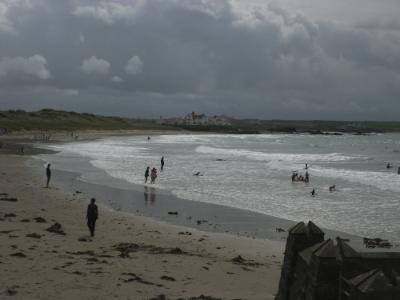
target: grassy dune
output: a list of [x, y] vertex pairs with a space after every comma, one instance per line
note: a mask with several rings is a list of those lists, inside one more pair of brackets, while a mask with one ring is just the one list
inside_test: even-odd
[[81, 113], [45, 109], [35, 112], [27, 112], [19, 110], [11, 111], [0, 111], [0, 129], [6, 129], [9, 131], [20, 131], [24, 130], [28, 131], [35, 130], [120, 130], [131, 130], [138, 129], [161, 130], [166, 130], [171, 128], [157, 124], [154, 120], [130, 119], [126, 118], [101, 116], [87, 113]]

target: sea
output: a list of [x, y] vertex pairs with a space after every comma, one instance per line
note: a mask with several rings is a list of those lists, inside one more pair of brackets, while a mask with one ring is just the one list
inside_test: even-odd
[[[65, 162], [72, 158], [86, 157], [95, 168], [102, 170], [111, 176], [136, 186], [152, 186], [163, 192], [170, 193], [186, 201], [199, 201], [253, 211], [267, 215], [297, 221], [312, 220], [321, 227], [361, 236], [384, 238], [396, 243], [400, 242], [400, 176], [397, 172], [400, 165], [400, 134], [351, 135], [269, 134], [239, 135], [235, 134], [170, 134], [154, 136], [129, 136], [111, 137], [89, 141], [78, 141], [50, 146], [59, 152], [56, 157]], [[144, 174], [147, 166], [157, 168], [158, 174], [155, 184], [144, 183]], [[304, 175], [307, 170], [310, 177], [310, 182], [292, 182], [291, 177], [293, 170]], [[81, 174], [80, 180], [94, 180], [89, 174]], [[165, 163], [164, 170], [160, 171], [160, 160], [163, 156]], [[333, 191], [328, 190], [333, 184], [337, 188]], [[313, 188], [316, 192], [315, 196], [310, 196]], [[387, 163], [391, 164], [393, 168], [387, 168]]]

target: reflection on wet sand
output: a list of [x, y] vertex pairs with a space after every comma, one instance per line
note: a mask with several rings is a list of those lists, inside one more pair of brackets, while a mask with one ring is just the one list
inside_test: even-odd
[[146, 206], [149, 202], [149, 194], [150, 196], [150, 204], [153, 206], [156, 200], [156, 189], [152, 187], [150, 188], [147, 187], [149, 186], [145, 186], [144, 189], [144, 199]]

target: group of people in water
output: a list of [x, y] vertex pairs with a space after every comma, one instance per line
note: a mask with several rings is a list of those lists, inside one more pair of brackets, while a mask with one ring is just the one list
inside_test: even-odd
[[[157, 173], [157, 169], [154, 167], [153, 167], [150, 172], [150, 168], [148, 165], [145, 171], [145, 175], [144, 173], [145, 181], [144, 181], [146, 184], [150, 175], [150, 182], [151, 184], [155, 184], [156, 179], [158, 175]], [[161, 171], [163, 171], [165, 162], [164, 161], [164, 156], [162, 156], [161, 161]]]
[[297, 171], [293, 171], [292, 174], [291, 178], [292, 182], [303, 182], [308, 183], [310, 179], [308, 171], [306, 171], [304, 177], [303, 175], [298, 173]]
[[[291, 180], [293, 182], [302, 182], [309, 183], [310, 181], [310, 176], [308, 170], [308, 165], [306, 162], [304, 170], [305, 169], [306, 170], [304, 176], [296, 170], [297, 171], [292, 171]], [[336, 185], [333, 185], [329, 186], [329, 192], [334, 192], [336, 189]], [[313, 198], [316, 194], [316, 191], [314, 187], [310, 193]]]
[[[387, 169], [390, 169], [394, 167], [388, 162], [386, 166]], [[399, 165], [397, 172], [397, 174], [399, 174], [400, 176], [400, 167]]]

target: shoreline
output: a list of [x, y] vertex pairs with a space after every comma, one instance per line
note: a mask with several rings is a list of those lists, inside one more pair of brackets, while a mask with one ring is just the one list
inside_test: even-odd
[[[90, 158], [82, 156], [73, 157], [74, 162], [54, 159], [56, 153], [36, 156], [35, 158], [51, 162], [53, 166], [58, 163], [57, 173], [53, 180], [57, 181], [57, 186], [63, 187], [66, 191], [73, 192], [77, 191], [80, 193], [95, 196], [100, 202], [116, 212], [121, 212], [148, 217], [158, 221], [166, 222], [170, 224], [211, 232], [223, 233], [256, 239], [265, 239], [285, 243], [287, 235], [287, 230], [302, 220], [289, 220], [250, 210], [228, 206], [179, 198], [168, 191], [160, 189], [155, 185], [139, 185], [121, 179], [115, 178], [90, 163]], [[361, 237], [351, 234], [330, 229], [323, 228], [328, 238], [334, 238], [339, 235], [345, 238], [361, 241]], [[89, 174], [89, 178], [81, 179], [84, 174]]]
[[[112, 211], [100, 205], [100, 215], [95, 239], [89, 238], [84, 216], [90, 195], [70, 192], [56, 186], [49, 189], [43, 188], [43, 170], [39, 168], [33, 170], [25, 164], [31, 156], [0, 154], [0, 161], [5, 169], [0, 175], [0, 192], [18, 200], [14, 202], [0, 201], [0, 223], [2, 227], [0, 235], [0, 271], [7, 276], [0, 281], [0, 295], [11, 296], [15, 299], [70, 299], [74, 297], [104, 299], [149, 299], [164, 295], [168, 299], [187, 298], [205, 295], [220, 299], [272, 299], [277, 290], [283, 249], [283, 243], [210, 232], [169, 224], [133, 214]], [[66, 235], [51, 233], [45, 229], [56, 222], [60, 223]], [[39, 217], [47, 223], [38, 223]]]

